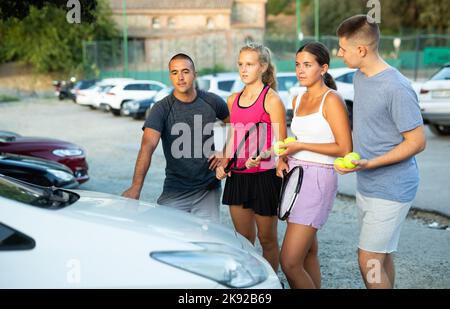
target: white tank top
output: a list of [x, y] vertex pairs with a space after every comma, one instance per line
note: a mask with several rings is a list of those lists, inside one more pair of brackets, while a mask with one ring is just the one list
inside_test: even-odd
[[[304, 143], [334, 143], [335, 139], [329, 124], [322, 114], [323, 107], [326, 97], [331, 90], [328, 90], [323, 96], [320, 106], [319, 111], [305, 116], [296, 116], [298, 108], [300, 104], [302, 95], [298, 95], [295, 105], [294, 116], [291, 125], [291, 130], [296, 136], [298, 141]], [[326, 164], [334, 164], [335, 157], [304, 150], [296, 153], [291, 156], [297, 159], [312, 162]]]

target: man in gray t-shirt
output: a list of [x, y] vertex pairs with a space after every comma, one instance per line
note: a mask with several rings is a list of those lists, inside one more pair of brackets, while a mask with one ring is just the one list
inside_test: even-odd
[[173, 93], [155, 104], [144, 124], [142, 142], [136, 163], [132, 185], [122, 195], [126, 197], [138, 199], [155, 150], [161, 138], [166, 164], [166, 175], [162, 193], [158, 200], [158, 204], [165, 205], [189, 212], [204, 218], [219, 222], [220, 182], [216, 179], [214, 170], [219, 160], [215, 155], [213, 130], [215, 121], [219, 119], [225, 122], [229, 122], [229, 113], [226, 103], [217, 95], [194, 89], [194, 81], [196, 76], [194, 64], [191, 58], [184, 54], [176, 54], [169, 62], [170, 78], [174, 88]]
[[379, 34], [378, 24], [370, 21], [366, 15], [358, 15], [349, 18], [340, 25], [337, 31], [340, 48], [338, 54], [349, 67], [360, 69], [355, 73], [354, 82], [355, 94], [353, 106], [353, 140], [354, 150], [360, 154], [362, 159], [353, 162], [357, 166], [352, 169], [341, 168], [335, 165], [335, 169], [342, 174], [357, 172], [357, 188], [356, 201], [359, 213], [360, 233], [358, 248], [358, 259], [360, 269], [366, 288], [394, 288], [395, 270], [392, 254], [397, 248], [401, 227], [415, 197], [419, 183], [419, 173], [414, 155], [424, 150], [426, 144], [423, 123], [416, 95], [408, 80], [395, 69], [391, 67], [378, 55]]

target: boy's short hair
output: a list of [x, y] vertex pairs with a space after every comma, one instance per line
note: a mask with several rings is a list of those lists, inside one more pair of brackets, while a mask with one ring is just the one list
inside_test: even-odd
[[191, 63], [193, 71], [195, 72], [195, 67], [194, 62], [191, 57], [186, 54], [182, 53], [179, 53], [175, 55], [169, 60], [169, 66], [172, 61], [178, 59], [183, 59], [187, 60]]
[[377, 50], [378, 48], [380, 37], [380, 31], [377, 23], [373, 22], [369, 22], [367, 15], [355, 15], [343, 21], [338, 27], [336, 32], [338, 37], [343, 37], [347, 39], [353, 39], [362, 44], [370, 46], [373, 50]]

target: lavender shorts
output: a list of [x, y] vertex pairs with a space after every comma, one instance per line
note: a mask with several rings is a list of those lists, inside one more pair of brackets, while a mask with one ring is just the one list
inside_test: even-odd
[[332, 165], [303, 161], [293, 158], [289, 158], [288, 164], [290, 169], [301, 164], [304, 170], [302, 186], [290, 214], [287, 222], [311, 226], [319, 230], [324, 225], [332, 209], [337, 192], [337, 174]]

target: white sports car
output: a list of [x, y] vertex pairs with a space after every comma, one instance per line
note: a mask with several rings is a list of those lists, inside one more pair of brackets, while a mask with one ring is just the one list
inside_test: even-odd
[[83, 191], [74, 191], [34, 186], [0, 174], [0, 288], [209, 288], [281, 288], [280, 281], [268, 263], [260, 256], [246, 239], [229, 228], [200, 219], [183, 212], [164, 207], [102, 193]]

